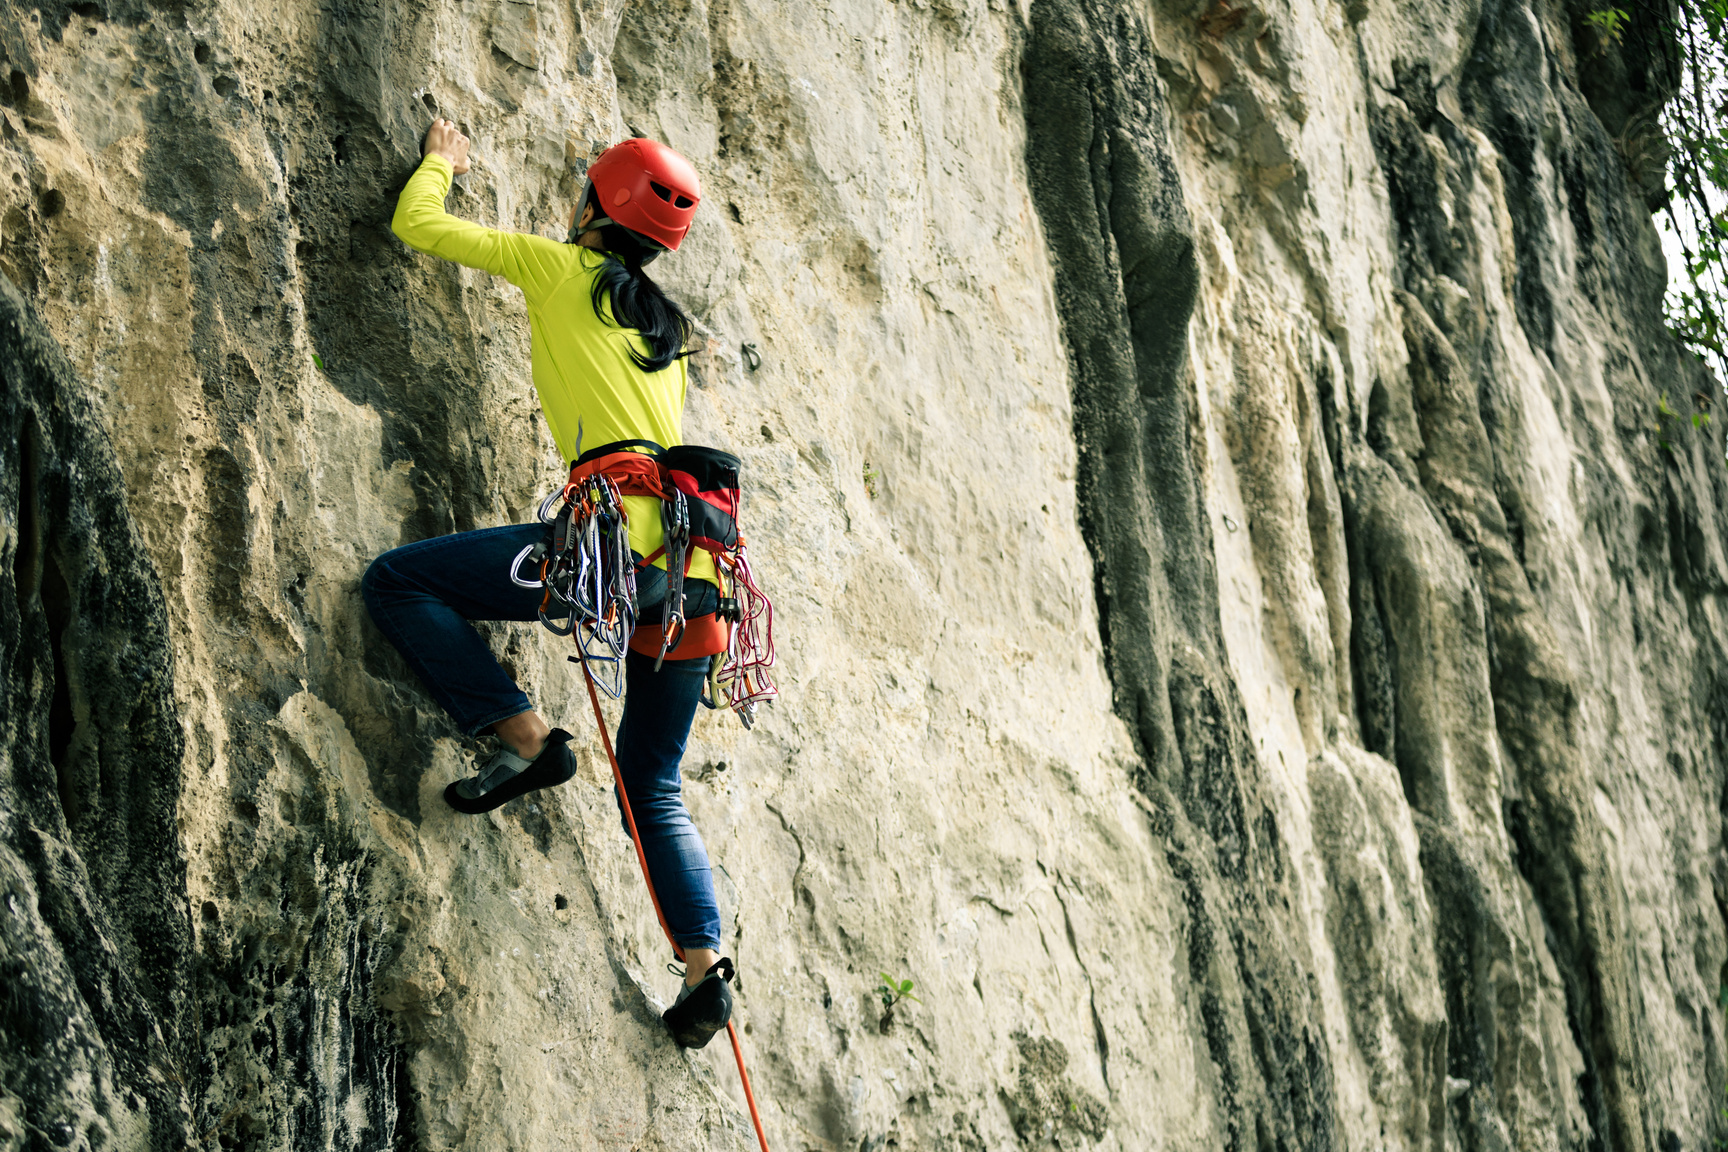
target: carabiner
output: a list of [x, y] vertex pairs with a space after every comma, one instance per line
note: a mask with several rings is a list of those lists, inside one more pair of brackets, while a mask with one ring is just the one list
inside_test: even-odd
[[545, 580], [529, 581], [522, 580], [519, 575], [520, 568], [524, 560], [530, 558], [530, 553], [536, 554], [533, 558], [537, 568], [544, 553], [545, 541], [541, 540], [529, 545], [516, 555], [510, 568], [510, 575], [512, 580], [517, 586], [525, 588], [545, 588]]

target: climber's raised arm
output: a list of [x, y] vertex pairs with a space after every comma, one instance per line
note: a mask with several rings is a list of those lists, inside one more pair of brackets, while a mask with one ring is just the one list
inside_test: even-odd
[[418, 251], [502, 276], [522, 289], [531, 302], [538, 303], [569, 271], [569, 261], [561, 256], [563, 244], [536, 235], [492, 229], [448, 214], [443, 207], [453, 176], [469, 171], [469, 141], [450, 120], [435, 120], [425, 138], [422, 163], [402, 190], [392, 222], [392, 230], [400, 239]]

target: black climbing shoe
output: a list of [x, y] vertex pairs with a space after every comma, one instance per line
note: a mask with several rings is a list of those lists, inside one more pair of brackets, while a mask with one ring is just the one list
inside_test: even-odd
[[733, 997], [729, 984], [736, 974], [730, 958], [722, 958], [709, 968], [701, 981], [696, 986], [682, 985], [674, 1005], [666, 1010], [663, 1017], [677, 1043], [684, 1048], [699, 1049], [705, 1046], [716, 1033], [727, 1026], [731, 1016]]
[[450, 807], [464, 814], [478, 814], [490, 811], [527, 792], [560, 784], [572, 778], [576, 771], [575, 757], [569, 746], [572, 735], [561, 729], [553, 728], [541, 753], [533, 761], [525, 760], [506, 747], [501, 748], [483, 764], [476, 776], [450, 784], [443, 794]]

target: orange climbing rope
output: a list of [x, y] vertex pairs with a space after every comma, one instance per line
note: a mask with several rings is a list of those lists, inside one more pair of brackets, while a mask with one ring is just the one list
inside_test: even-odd
[[[611, 766], [626, 822], [657, 918], [677, 958], [684, 962], [684, 952], [672, 936], [654, 887], [620, 768], [602, 711], [594, 679], [590, 671], [584, 646], [577, 644], [581, 666], [600, 735]], [[770, 1152], [753, 1094], [735, 1024], [729, 1020], [726, 1027], [735, 1057], [749, 1111], [762, 1152]]]

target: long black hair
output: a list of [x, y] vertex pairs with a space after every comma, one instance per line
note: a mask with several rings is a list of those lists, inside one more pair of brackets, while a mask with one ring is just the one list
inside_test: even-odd
[[[666, 369], [673, 361], [691, 354], [687, 346], [693, 333], [692, 319], [644, 271], [643, 264], [655, 258], [663, 249], [646, 246], [634, 232], [613, 222], [599, 228], [607, 259], [598, 270], [591, 289], [591, 300], [596, 316], [606, 321], [603, 303], [610, 296], [612, 320], [622, 327], [637, 329], [651, 353], [644, 358], [633, 346], [629, 350], [630, 359], [646, 373]], [[597, 216], [602, 213], [591, 189], [587, 199], [577, 212], [592, 204]]]

